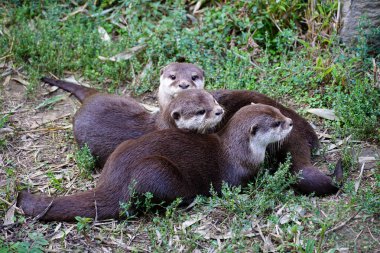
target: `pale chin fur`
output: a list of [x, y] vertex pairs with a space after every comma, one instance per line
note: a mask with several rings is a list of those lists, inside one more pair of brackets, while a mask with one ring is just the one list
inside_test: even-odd
[[193, 82], [196, 84], [196, 88], [199, 89], [204, 89], [204, 80], [202, 79], [197, 79], [197, 80]]
[[268, 145], [269, 150], [271, 153], [275, 152], [280, 149], [285, 140], [288, 138], [290, 131], [291, 133], [292, 127], [290, 127], [286, 130], [283, 130], [281, 134], [280, 132], [281, 138], [280, 137], [278, 141], [273, 142]]
[[205, 126], [203, 132], [207, 131], [206, 130], [214, 128], [215, 126], [219, 124], [219, 123], [222, 119], [224, 115], [223, 113], [220, 115], [218, 115], [214, 117], [207, 120], [206, 119]]
[[266, 148], [270, 144], [275, 143], [279, 146], [281, 146], [283, 142], [288, 135], [291, 131], [293, 127], [288, 127], [288, 129], [284, 130], [281, 128], [272, 129], [272, 131], [269, 131], [265, 133], [256, 134], [255, 136], [251, 137], [249, 146], [255, 160], [260, 163], [264, 161]]
[[171, 94], [167, 91], [171, 91], [171, 89], [169, 88], [172, 81], [168, 78], [163, 78], [163, 76], [160, 76], [160, 85], [158, 91], [158, 101], [160, 105], [160, 106], [165, 107], [169, 104], [172, 98], [172, 94]]
[[204, 115], [200, 116], [195, 116], [189, 119], [185, 120], [181, 118], [176, 121], [176, 124], [178, 128], [182, 129], [186, 129], [191, 130], [200, 129], [204, 122], [203, 117], [204, 119]]
[[181, 119], [181, 118], [175, 122], [177, 127], [177, 128], [184, 129], [193, 130], [197, 130], [198, 133], [204, 133], [208, 130], [214, 128], [221, 120], [223, 116], [223, 114], [211, 118], [205, 119], [205, 115], [197, 116], [195, 116], [189, 119], [185, 120]]

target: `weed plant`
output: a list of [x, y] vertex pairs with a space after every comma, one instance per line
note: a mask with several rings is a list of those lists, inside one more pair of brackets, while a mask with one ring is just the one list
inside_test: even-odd
[[82, 148], [78, 149], [74, 157], [76, 163], [79, 169], [81, 176], [85, 178], [89, 178], [91, 177], [91, 173], [94, 171], [96, 160], [91, 154], [90, 150], [87, 144], [85, 144]]

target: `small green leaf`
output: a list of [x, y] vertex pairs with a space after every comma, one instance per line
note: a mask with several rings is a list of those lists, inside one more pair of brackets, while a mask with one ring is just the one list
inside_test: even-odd
[[35, 108], [35, 109], [39, 109], [47, 106], [52, 105], [60, 101], [65, 99], [65, 95], [57, 95], [53, 97], [52, 97], [48, 99], [47, 99], [41, 103], [36, 107]]

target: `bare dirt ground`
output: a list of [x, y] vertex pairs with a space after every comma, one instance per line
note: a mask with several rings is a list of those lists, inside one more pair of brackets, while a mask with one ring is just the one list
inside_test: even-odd
[[[98, 174], [94, 173], [92, 180], [80, 178], [78, 169], [73, 158], [76, 147], [71, 130], [71, 120], [75, 112], [80, 105], [75, 98], [60, 90], [54, 91], [49, 87], [41, 84], [35, 93], [30, 99], [26, 99], [26, 87], [20, 80], [22, 76], [13, 75], [0, 89], [3, 107], [1, 115], [12, 113], [3, 135], [6, 139], [7, 143], [0, 153], [0, 182], [2, 209], [0, 215], [3, 220], [0, 224], [2, 237], [8, 242], [25, 241], [30, 241], [31, 235], [36, 232], [42, 235], [49, 240], [49, 244], [45, 250], [52, 252], [70, 251], [109, 252], [119, 249], [121, 251], [127, 250], [150, 251], [150, 240], [144, 227], [151, 222], [149, 217], [142, 217], [127, 223], [116, 222], [112, 220], [95, 223], [87, 234], [77, 232], [75, 223], [56, 222], [52, 223], [42, 223], [29, 218], [24, 222], [20, 215], [21, 211], [15, 208], [13, 204], [17, 195], [17, 187], [25, 184], [32, 192], [53, 195], [58, 191], [53, 187], [54, 179], [59, 181], [63, 189], [59, 194], [70, 194], [94, 187]], [[379, 220], [374, 217], [367, 218], [363, 215], [349, 214], [353, 217], [342, 217], [342, 221], [337, 226], [347, 221], [342, 227], [337, 229], [337, 235], [344, 243], [340, 252], [350, 252], [345, 245], [354, 240], [358, 241], [360, 245], [379, 243], [379, 234], [373, 233], [373, 227], [379, 228]], [[360, 183], [360, 187], [373, 182], [376, 163], [373, 159], [379, 159], [380, 154], [378, 146], [368, 143], [356, 142], [356, 152], [352, 153], [361, 160], [360, 166], [349, 171], [349, 178]], [[318, 128], [320, 121], [314, 117], [313, 122], [317, 127], [325, 152], [316, 158], [316, 162], [323, 171], [328, 172], [328, 163], [333, 164], [339, 159], [344, 140], [332, 140], [325, 129]], [[205, 240], [223, 240], [227, 230], [221, 221], [228, 219], [223, 211], [217, 209], [205, 214], [196, 230], [202, 227], [211, 227], [215, 228], [215, 224], [222, 224], [216, 231], [220, 235], [218, 239], [211, 228], [203, 235]], [[36, 109], [41, 103], [57, 94], [63, 96], [61, 101]], [[317, 206], [341, 197], [339, 195], [314, 200]], [[253, 237], [260, 242], [262, 237], [248, 231], [247, 238]], [[152, 96], [148, 96], [144, 102], [152, 103]], [[270, 236], [270, 232], [263, 229], [264, 236]], [[361, 167], [365, 160], [362, 175], [360, 175]], [[193, 216], [198, 214], [190, 212]]]

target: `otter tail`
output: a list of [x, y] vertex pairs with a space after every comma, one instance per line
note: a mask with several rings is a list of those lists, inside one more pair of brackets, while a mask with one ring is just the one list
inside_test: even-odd
[[341, 183], [343, 179], [343, 173], [342, 162], [343, 161], [339, 160], [336, 165], [334, 172], [331, 177], [326, 175], [314, 167], [307, 167], [303, 168], [300, 174], [300, 180], [296, 183], [295, 187], [302, 193], [309, 194], [313, 193], [317, 196], [322, 196], [336, 193], [339, 189]]
[[76, 216], [92, 218], [96, 220], [100, 220], [110, 218], [117, 218], [119, 213], [119, 200], [115, 198], [105, 196], [97, 190], [91, 190], [84, 192], [69, 196], [51, 197], [39, 195], [35, 195], [25, 191], [20, 192], [17, 199], [17, 206], [21, 208], [26, 215], [34, 217], [38, 220], [49, 221], [75, 221]]
[[61, 80], [58, 80], [46, 77], [42, 77], [44, 78], [41, 78], [41, 81], [45, 82], [53, 86], [56, 86], [62, 89], [71, 93], [81, 102], [82, 102], [88, 97], [98, 92], [95, 89], [86, 87], [84, 86], [78, 85], [74, 83]]

